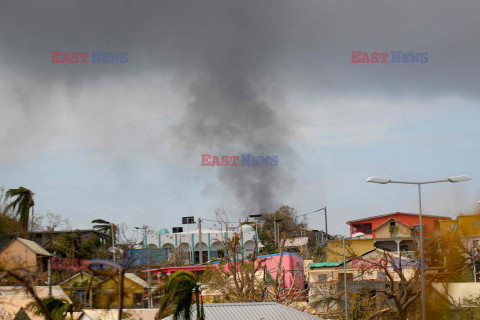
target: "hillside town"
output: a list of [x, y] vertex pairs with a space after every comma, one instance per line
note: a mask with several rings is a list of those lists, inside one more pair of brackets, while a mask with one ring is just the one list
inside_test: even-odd
[[[327, 216], [335, 216], [325, 207], [302, 215], [289, 206], [282, 206], [276, 212], [252, 214], [238, 221], [230, 221], [226, 212], [216, 211], [216, 221], [192, 216], [183, 217], [176, 227], [152, 229], [147, 226], [132, 228], [131, 238], [127, 234], [128, 226], [100, 219], [93, 220], [91, 229], [63, 229], [62, 217], [50, 213], [45, 217], [34, 217], [34, 192], [24, 187], [6, 190], [2, 195], [0, 266], [0, 320], [27, 319], [186, 319], [258, 319], [267, 314], [273, 319], [412, 319], [412, 313], [422, 313], [424, 296], [427, 315], [464, 319], [480, 310], [480, 290], [479, 273], [480, 214], [463, 214], [453, 217], [439, 215], [399, 212], [376, 214], [345, 222], [349, 229], [349, 236], [328, 234]], [[310, 229], [307, 222], [310, 215], [324, 215], [325, 223], [323, 230]], [[460, 176], [458, 182], [470, 180], [468, 176]]]
[[480, 320], [480, 93], [480, 1], [466, 0], [342, 0], [0, 0], [0, 320]]

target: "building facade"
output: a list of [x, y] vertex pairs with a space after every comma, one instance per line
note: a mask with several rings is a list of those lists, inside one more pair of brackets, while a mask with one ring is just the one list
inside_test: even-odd
[[[364, 238], [368, 238], [373, 239], [374, 246], [385, 250], [398, 252], [403, 251], [413, 251], [417, 247], [416, 238], [420, 230], [419, 219], [419, 215], [415, 213], [394, 212], [396, 213], [380, 215], [349, 221], [347, 223], [350, 227], [350, 235], [360, 232], [365, 234]], [[424, 235], [428, 236], [436, 234], [440, 229], [440, 221], [452, 221], [449, 217], [434, 215], [424, 215], [422, 217]]]
[[[199, 262], [200, 244], [200, 236], [198, 230], [178, 233], [168, 233], [168, 230], [164, 229], [162, 233], [146, 235], [144, 241], [145, 248], [163, 248], [172, 253], [175, 251], [186, 253], [190, 262], [194, 261]], [[226, 240], [232, 238], [236, 231], [202, 230], [202, 242], [203, 262], [224, 258], [225, 250], [224, 244]], [[243, 255], [247, 257], [252, 254], [256, 247], [257, 235], [255, 229], [249, 225], [243, 225], [241, 228], [241, 243]]]

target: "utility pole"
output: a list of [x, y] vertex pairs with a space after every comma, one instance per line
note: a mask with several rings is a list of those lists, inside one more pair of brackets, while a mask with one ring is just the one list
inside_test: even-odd
[[115, 265], [116, 263], [116, 255], [115, 238], [115, 230], [114, 226], [115, 226], [112, 222], [111, 224], [112, 239], [113, 255], [113, 261]]
[[51, 297], [52, 297], [52, 270], [51, 257], [48, 257], [48, 296]]
[[276, 245], [277, 243], [277, 232], [276, 223], [277, 221], [274, 217], [274, 241]]
[[325, 232], [327, 235], [327, 240], [328, 238], [328, 231], [327, 216], [327, 208], [326, 206], [322, 209], [324, 209], [325, 219]]
[[202, 264], [203, 264], [203, 257], [202, 242], [202, 238], [201, 225], [202, 219], [200, 218], [198, 218], [198, 222], [199, 238], [199, 263]]
[[265, 299], [268, 299], [268, 294], [267, 277], [267, 266], [265, 262], [264, 263], [264, 281], [265, 289], [264, 293]]
[[122, 319], [123, 317], [123, 308], [124, 302], [123, 300], [124, 296], [123, 292], [124, 284], [124, 270], [122, 265], [118, 266], [118, 270], [119, 278], [118, 276], [119, 281], [118, 290], [118, 315], [118, 319]]
[[149, 259], [148, 267], [149, 271], [148, 269], [148, 308], [153, 308], [152, 301], [152, 297], [151, 292], [152, 294], [151, 281], [151, 274], [150, 261]]
[[[279, 219], [274, 219], [275, 239], [275, 240], [277, 247], [277, 251], [279, 251], [280, 237], [280, 233], [279, 231], [280, 227], [277, 223], [283, 220]], [[278, 232], [277, 230], [278, 228]]]

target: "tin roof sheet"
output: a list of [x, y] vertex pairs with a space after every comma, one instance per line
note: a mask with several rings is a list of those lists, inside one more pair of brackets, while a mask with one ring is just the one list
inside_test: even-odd
[[331, 267], [335, 267], [343, 265], [343, 262], [321, 262], [317, 263], [310, 263], [307, 268], [318, 268]]
[[[220, 303], [204, 304], [205, 318], [209, 320], [257, 320], [261, 319], [268, 320], [319, 320], [320, 318], [309, 314], [275, 302], [255, 302], [250, 303]], [[165, 320], [169, 320], [173, 319], [173, 315], [170, 316], [163, 319]], [[195, 314], [195, 305], [193, 308], [193, 314]]]

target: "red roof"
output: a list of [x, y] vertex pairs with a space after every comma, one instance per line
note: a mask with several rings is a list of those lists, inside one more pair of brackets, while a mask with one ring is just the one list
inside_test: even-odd
[[[349, 224], [366, 220], [369, 220], [377, 218], [386, 217], [398, 214], [407, 215], [417, 216], [420, 214], [416, 213], [394, 212], [394, 213], [385, 214], [381, 215], [367, 217], [365, 218], [348, 221], [347, 220], [346, 224]], [[450, 217], [437, 215], [422, 214], [423, 217], [429, 217], [443, 219], [447, 220], [451, 220], [451, 218]]]
[[146, 272], [151, 271], [153, 275], [159, 273], [164, 274], [168, 274], [168, 273], [172, 274], [176, 272], [177, 271], [182, 270], [188, 272], [200, 271], [204, 271], [208, 267], [206, 266], [180, 266], [178, 267], [168, 267], [153, 269], [145, 270], [142, 272]]

